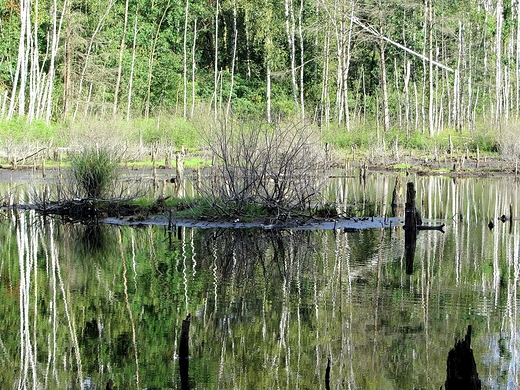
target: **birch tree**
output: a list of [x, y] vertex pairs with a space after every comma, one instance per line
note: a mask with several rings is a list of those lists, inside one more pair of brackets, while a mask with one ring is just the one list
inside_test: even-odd
[[119, 99], [119, 91], [121, 82], [122, 72], [122, 68], [123, 58], [125, 50], [125, 42], [127, 33], [128, 17], [129, 4], [129, 0], [126, 0], [125, 3], [124, 17], [123, 28], [120, 45], [118, 62], [118, 66], [117, 75], [114, 93], [113, 110], [112, 114], [115, 116], [117, 112], [118, 103]]

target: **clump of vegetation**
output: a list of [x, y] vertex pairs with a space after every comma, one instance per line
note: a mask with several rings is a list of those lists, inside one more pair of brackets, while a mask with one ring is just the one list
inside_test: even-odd
[[310, 127], [299, 124], [279, 124], [271, 126], [264, 124], [244, 125], [246, 124], [222, 124], [204, 137], [213, 156], [212, 179], [198, 187], [199, 194], [212, 202], [214, 210], [229, 216], [242, 216], [251, 210], [251, 206], [259, 206], [270, 215], [287, 217], [291, 212], [310, 211], [320, 195], [321, 188], [326, 180], [325, 169], [325, 149], [319, 145]]
[[71, 175], [74, 187], [81, 196], [92, 199], [99, 199], [108, 195], [116, 179], [119, 160], [114, 153], [107, 149], [99, 148], [87, 148], [71, 156]]

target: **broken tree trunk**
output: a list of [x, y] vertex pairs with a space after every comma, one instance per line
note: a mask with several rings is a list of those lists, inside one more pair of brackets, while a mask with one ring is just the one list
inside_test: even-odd
[[479, 380], [475, 361], [471, 347], [471, 332], [472, 328], [469, 324], [465, 338], [462, 340], [456, 341], [455, 346], [449, 352], [447, 360], [447, 378], [445, 382], [445, 389], [448, 390], [462, 389], [473, 390], [481, 390], [481, 381]]

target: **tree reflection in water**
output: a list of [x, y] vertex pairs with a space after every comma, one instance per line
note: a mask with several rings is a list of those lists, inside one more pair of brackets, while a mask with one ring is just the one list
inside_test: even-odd
[[[179, 227], [181, 234], [170, 237], [165, 227], [89, 227], [42, 220], [31, 211], [1, 222], [0, 284], [0, 382], [3, 388], [104, 388], [108, 383], [115, 388], [182, 388], [177, 356], [183, 319], [191, 312], [189, 348], [189, 384], [192, 389], [233, 388], [323, 388], [327, 362], [330, 358], [329, 388], [439, 388], [446, 376], [446, 357], [454, 338], [463, 333], [469, 323], [473, 326], [472, 346], [483, 387], [512, 387], [520, 385], [517, 361], [520, 351], [518, 332], [518, 302], [520, 230], [516, 221], [503, 224], [495, 219], [511, 204], [518, 185], [512, 182], [421, 178], [416, 186], [425, 218], [446, 222], [446, 233], [422, 231], [417, 240], [413, 274], [405, 274], [404, 232], [398, 228], [369, 230], [350, 233], [338, 231], [202, 229]], [[369, 177], [363, 194], [384, 200], [389, 188], [382, 190]], [[496, 221], [493, 231], [487, 227], [490, 218]], [[518, 215], [518, 206], [513, 202], [513, 212]]]

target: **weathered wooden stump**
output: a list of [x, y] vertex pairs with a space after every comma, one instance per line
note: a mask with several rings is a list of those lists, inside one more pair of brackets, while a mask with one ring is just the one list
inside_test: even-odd
[[445, 382], [445, 389], [448, 390], [481, 390], [481, 382], [478, 376], [478, 374], [475, 361], [471, 347], [471, 332], [472, 328], [469, 324], [465, 338], [462, 340], [456, 341], [455, 346], [449, 352], [447, 360], [447, 378]]
[[421, 214], [416, 205], [415, 196], [416, 198], [416, 192], [414, 187], [414, 183], [410, 182], [407, 185], [407, 191], [405, 207], [405, 223], [404, 227], [405, 231], [405, 247], [406, 269], [407, 274], [413, 274], [413, 266], [417, 237], [417, 232], [420, 230], [437, 230], [444, 232], [443, 230], [444, 224], [437, 226], [424, 226], [422, 223], [422, 219]]

